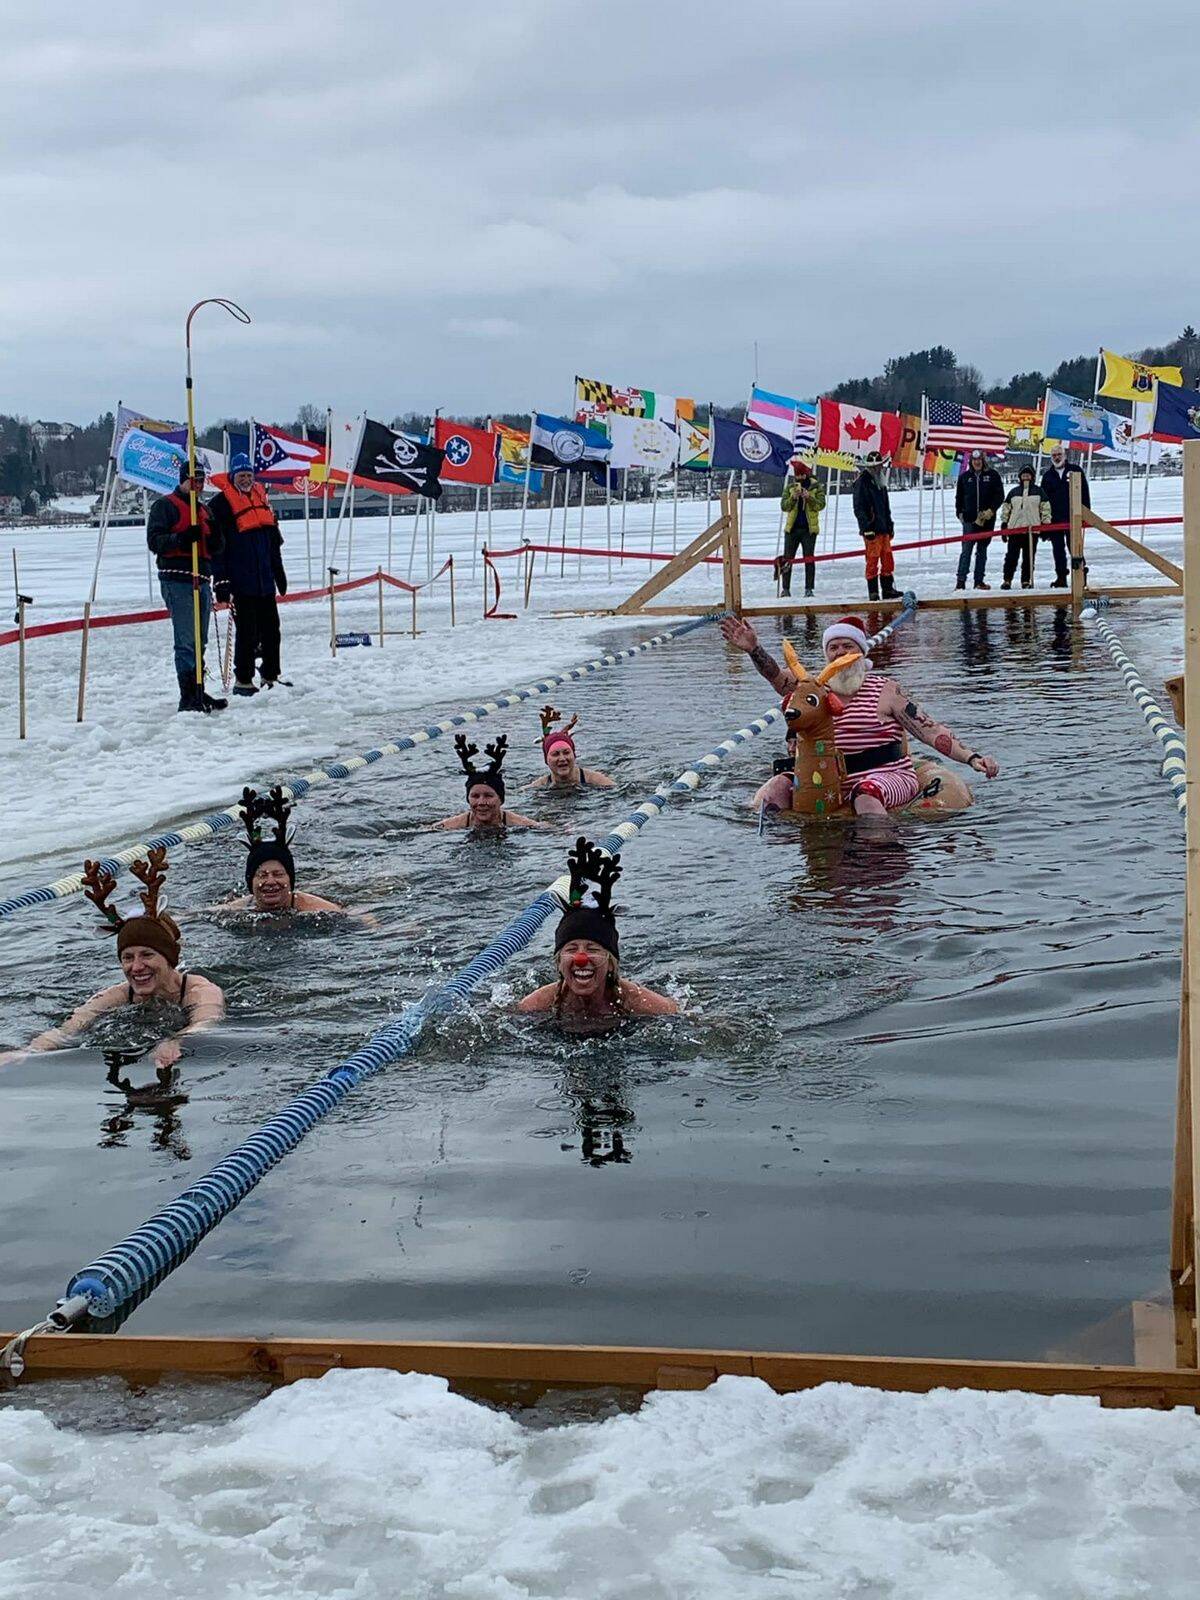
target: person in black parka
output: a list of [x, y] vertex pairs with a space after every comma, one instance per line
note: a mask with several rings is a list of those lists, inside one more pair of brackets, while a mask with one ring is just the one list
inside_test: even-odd
[[995, 529], [996, 515], [1004, 501], [1004, 487], [999, 473], [988, 465], [982, 451], [972, 450], [968, 469], [960, 475], [956, 486], [955, 509], [965, 535], [985, 535], [962, 542], [958, 563], [955, 588], [964, 590], [974, 551], [974, 588], [982, 590], [991, 588], [984, 580], [991, 534]]
[[280, 684], [280, 625], [276, 596], [287, 593], [287, 579], [281, 556], [283, 538], [264, 488], [254, 480], [248, 456], [239, 453], [232, 460], [228, 487], [214, 498], [208, 509], [213, 525], [224, 537], [223, 549], [214, 565], [216, 599], [231, 602], [236, 626], [234, 656], [234, 695], [249, 696], [259, 692], [253, 680], [256, 660], [261, 656], [261, 677], [264, 687]]

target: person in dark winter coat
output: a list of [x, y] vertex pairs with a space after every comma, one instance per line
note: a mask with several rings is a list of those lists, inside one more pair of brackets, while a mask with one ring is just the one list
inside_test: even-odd
[[964, 536], [982, 534], [986, 536], [963, 541], [956, 574], [956, 590], [964, 590], [974, 551], [974, 588], [982, 590], [991, 588], [984, 580], [991, 534], [994, 530], [996, 516], [1004, 500], [1004, 488], [999, 473], [987, 464], [982, 452], [974, 449], [970, 456], [968, 470], [960, 475], [956, 486], [955, 509], [963, 528]]
[[1028, 589], [1033, 587], [1033, 546], [1040, 525], [1050, 522], [1049, 502], [1043, 492], [1036, 486], [1034, 466], [1028, 464], [1020, 466], [1017, 484], [1008, 492], [1000, 516], [1000, 527], [1006, 531], [1002, 589], [1010, 591], [1019, 561], [1021, 569], [1021, 586]]
[[[1043, 473], [1040, 486], [1049, 503], [1050, 524], [1067, 524], [1070, 519], [1070, 474], [1079, 474], [1081, 481], [1082, 506], [1090, 508], [1090, 492], [1087, 477], [1080, 466], [1068, 462], [1065, 450], [1061, 445], [1055, 445], [1050, 452], [1050, 465]], [[1068, 531], [1063, 527], [1039, 536], [1039, 542], [1047, 541], [1051, 544], [1055, 568], [1055, 577], [1052, 587], [1063, 588], [1068, 587]]]
[[[214, 525], [201, 498], [206, 481], [204, 468], [198, 461], [193, 482], [189, 477], [187, 460], [180, 462], [178, 489], [153, 501], [147, 521], [147, 544], [156, 557], [161, 592], [173, 625], [174, 659], [180, 694], [178, 710], [205, 713], [225, 708], [228, 701], [209, 696], [203, 689], [204, 658], [212, 607], [210, 583], [214, 560], [220, 557], [224, 537]], [[201, 664], [197, 673], [192, 560], [193, 545], [198, 549]], [[196, 516], [194, 525], [191, 512], [191, 491], [195, 487]]]
[[884, 458], [877, 452], [870, 452], [863, 459], [859, 475], [854, 484], [852, 503], [859, 529], [865, 543], [866, 575], [869, 599], [900, 598], [894, 582], [894, 558], [892, 553], [893, 521], [888, 490], [883, 481]]
[[229, 487], [215, 497], [209, 508], [213, 524], [223, 537], [223, 552], [214, 568], [217, 599], [231, 601], [235, 621], [234, 694], [247, 697], [259, 691], [253, 680], [256, 660], [260, 657], [262, 683], [270, 687], [280, 682], [280, 627], [276, 595], [287, 593], [287, 580], [281, 554], [283, 539], [264, 487], [254, 481], [249, 457], [238, 453], [231, 462]]

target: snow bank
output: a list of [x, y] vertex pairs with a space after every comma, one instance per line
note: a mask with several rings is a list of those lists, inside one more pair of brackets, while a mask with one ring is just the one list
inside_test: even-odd
[[654, 1394], [637, 1413], [539, 1431], [449, 1392], [441, 1379], [376, 1371], [338, 1372], [274, 1392], [237, 1418], [157, 1433], [78, 1434], [35, 1411], [0, 1411], [0, 1596], [58, 1600], [110, 1591], [134, 1600], [295, 1597], [356, 1600], [510, 1600], [531, 1596], [634, 1600], [877, 1597], [893, 1600], [1122, 1600], [1193, 1595], [1199, 1550], [1200, 1422], [1189, 1412], [1104, 1411], [1092, 1400], [946, 1392], [918, 1397], [836, 1385], [781, 1398], [757, 1380], [725, 1377], [704, 1394]]

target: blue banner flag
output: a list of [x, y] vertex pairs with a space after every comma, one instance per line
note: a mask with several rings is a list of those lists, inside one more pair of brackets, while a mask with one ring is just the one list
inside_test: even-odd
[[152, 434], [135, 427], [127, 430], [118, 447], [116, 466], [117, 473], [123, 480], [161, 495], [171, 493], [178, 487], [180, 465], [187, 457], [187, 450], [167, 437]]
[[[499, 484], [515, 485], [523, 487], [526, 481], [526, 472], [523, 468], [502, 458], [498, 461], [495, 482]], [[529, 471], [529, 490], [532, 495], [541, 494], [545, 477], [540, 470], [534, 468]]]
[[607, 460], [611, 450], [611, 443], [606, 433], [569, 420], [536, 413], [530, 437], [533, 465], [551, 468], [583, 468], [594, 462]]
[[1170, 384], [1159, 380], [1155, 386], [1154, 410], [1150, 433], [1153, 439], [1165, 442], [1180, 442], [1200, 439], [1200, 390]]
[[710, 465], [713, 470], [740, 470], [755, 471], [783, 477], [787, 475], [794, 450], [792, 441], [751, 425], [733, 422], [714, 416], [711, 421]]
[[1049, 389], [1046, 396], [1043, 432], [1046, 439], [1068, 442], [1083, 445], [1113, 447], [1108, 411], [1098, 401], [1081, 399], [1072, 395]]

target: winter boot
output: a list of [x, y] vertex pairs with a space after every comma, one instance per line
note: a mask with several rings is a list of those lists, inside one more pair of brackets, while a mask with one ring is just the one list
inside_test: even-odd
[[294, 687], [293, 680], [286, 680], [281, 677], [270, 679], [264, 677], [260, 679], [262, 688], [270, 689], [276, 687]]
[[806, 599], [810, 599], [814, 597], [815, 593], [814, 587], [810, 584], [805, 589], [804, 593]]
[[207, 708], [200, 702], [198, 687], [193, 673], [177, 673], [180, 692], [178, 711], [206, 712]]
[[891, 599], [902, 598], [894, 583], [892, 575], [884, 575], [881, 580], [882, 587], [881, 592], [882, 598]]
[[880, 582], [878, 578], [867, 578], [868, 595], [869, 599], [877, 601], [880, 597]]
[[252, 683], [243, 683], [239, 681], [235, 681], [231, 692], [236, 696], [249, 697], [258, 694], [258, 687]]
[[201, 689], [200, 693], [201, 707], [205, 712], [209, 712], [226, 709], [228, 705], [228, 700], [224, 698], [211, 697], [205, 690]]

